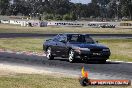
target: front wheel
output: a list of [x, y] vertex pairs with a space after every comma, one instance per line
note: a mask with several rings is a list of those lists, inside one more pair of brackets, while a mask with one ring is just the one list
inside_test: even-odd
[[106, 60], [103, 60], [99, 61], [99, 63], [104, 64], [106, 63]]
[[68, 59], [69, 59], [70, 64], [71, 63], [75, 62], [75, 60], [74, 51], [72, 50], [70, 50]]
[[52, 51], [50, 47], [46, 50], [46, 56], [49, 60], [53, 60], [54, 58], [53, 54], [52, 56]]

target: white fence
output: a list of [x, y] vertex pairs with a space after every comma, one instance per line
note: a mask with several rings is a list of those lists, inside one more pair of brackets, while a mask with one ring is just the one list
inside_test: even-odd
[[96, 27], [98, 28], [103, 27], [101, 28], [112, 27], [110, 28], [115, 27], [120, 25], [120, 22], [102, 22], [90, 21], [92, 22], [86, 21], [81, 21], [83, 22], [79, 21], [68, 21], [70, 22], [66, 21], [47, 21], [49, 22], [43, 21], [31, 20], [17, 19], [19, 20], [15, 19], [11, 19], [13, 20], [1, 20], [1, 23], [6, 24], [10, 24], [24, 26], [30, 26], [34, 27], [35, 26], [39, 27], [54, 26], [60, 26], [64, 27], [62, 26], [67, 27], [91, 27], [89, 28]]
[[51, 21], [49, 22], [48, 22], [47, 26], [67, 26], [76, 27], [80, 27], [84, 26], [84, 24], [77, 22], [67, 22], [61, 21], [63, 22], [59, 21]]

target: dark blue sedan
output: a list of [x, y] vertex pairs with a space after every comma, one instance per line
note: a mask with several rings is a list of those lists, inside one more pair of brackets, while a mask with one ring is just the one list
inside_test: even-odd
[[101, 62], [101, 63], [105, 63], [108, 58], [109, 60], [109, 57], [111, 53], [110, 54], [110, 49], [107, 47], [103, 45], [99, 44], [92, 39], [88, 34], [59, 34], [52, 39], [46, 40], [46, 42], [44, 42], [43, 46], [43, 50], [47, 52], [46, 53], [47, 58], [51, 60], [55, 58], [53, 57], [57, 57], [68, 58], [69, 62], [74, 62], [82, 60], [89, 61], [93, 60], [96, 61], [94, 60]]

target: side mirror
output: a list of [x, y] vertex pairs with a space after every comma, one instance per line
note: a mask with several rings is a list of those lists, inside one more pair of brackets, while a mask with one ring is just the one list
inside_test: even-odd
[[53, 39], [48, 39], [45, 41], [49, 41]]
[[60, 42], [65, 43], [67, 42], [64, 40], [60, 40]]

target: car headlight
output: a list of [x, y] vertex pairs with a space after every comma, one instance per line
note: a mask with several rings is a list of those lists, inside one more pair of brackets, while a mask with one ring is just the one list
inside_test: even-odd
[[80, 48], [80, 50], [85, 51], [90, 51], [90, 49], [86, 48]]
[[103, 51], [111, 51], [108, 49], [103, 49]]
[[82, 51], [90, 51], [90, 49], [86, 48], [81, 48], [79, 47], [73, 50], [80, 53]]

